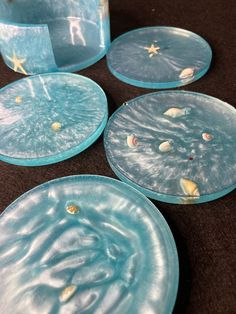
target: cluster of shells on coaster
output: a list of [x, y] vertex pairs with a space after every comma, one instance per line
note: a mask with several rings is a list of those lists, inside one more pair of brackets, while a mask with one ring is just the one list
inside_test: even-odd
[[[180, 181], [180, 186], [183, 192], [186, 196], [186, 202], [196, 199], [200, 197], [200, 194], [199, 189], [197, 183], [187, 178], [181, 178]], [[182, 108], [172, 107], [167, 110], [163, 113], [164, 115], [172, 118], [176, 118], [184, 116], [189, 114], [191, 110], [190, 108]], [[172, 151], [173, 147], [173, 140], [168, 140], [160, 143], [159, 147], [159, 151], [163, 153], [169, 152]], [[138, 138], [133, 134], [127, 136], [127, 143], [128, 147], [132, 148], [136, 148], [138, 145]], [[214, 137], [209, 133], [204, 132], [203, 134], [202, 132], [202, 139], [207, 142], [208, 142], [212, 141]], [[191, 74], [190, 70], [189, 69], [185, 69], [183, 73], [183, 74], [187, 75], [187, 73]]]

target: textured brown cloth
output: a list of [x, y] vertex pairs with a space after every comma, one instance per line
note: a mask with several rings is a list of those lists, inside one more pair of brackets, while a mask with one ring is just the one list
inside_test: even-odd
[[[235, 254], [236, 240], [236, 190], [221, 199], [200, 205], [174, 205], [153, 201], [165, 217], [171, 228], [175, 238], [179, 254], [180, 264], [180, 286], [175, 309], [175, 313], [236, 313], [236, 283], [235, 272], [236, 258]], [[112, 38], [138, 27], [158, 25], [181, 27], [192, 31], [202, 36], [209, 42], [213, 49], [213, 61], [210, 71], [200, 80], [180, 89], [204, 93], [221, 99], [235, 106], [235, 93], [236, 87], [235, 78], [236, 62], [235, 35], [236, 23], [235, 0], [229, 0], [161, 0], [111, 0], [110, 5]], [[19, 167], [0, 162], [0, 210], [2, 210], [23, 193], [36, 186], [49, 180], [73, 174], [97, 174], [115, 177], [106, 160], [103, 145], [102, 136], [98, 141], [83, 153], [66, 161], [53, 165], [38, 167]], [[110, 114], [124, 102], [132, 98], [149, 92], [149, 90], [132, 87], [121, 82], [111, 75], [107, 68], [105, 58], [101, 61], [80, 73], [96, 81], [106, 91], [109, 101], [109, 110]], [[22, 77], [22, 76], [8, 69], [0, 59], [0, 88]]]

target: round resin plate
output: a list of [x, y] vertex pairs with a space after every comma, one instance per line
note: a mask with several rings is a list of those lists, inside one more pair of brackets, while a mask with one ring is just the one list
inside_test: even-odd
[[107, 157], [111, 167], [119, 178], [135, 187], [151, 198], [171, 203], [199, 203], [216, 199], [232, 191], [236, 186], [236, 110], [228, 104], [215, 98], [201, 94], [182, 91], [165, 91], [146, 95], [130, 101], [118, 109], [109, 120], [104, 136], [104, 140]]
[[93, 143], [101, 134], [106, 124], [108, 113], [106, 96], [101, 88], [93, 81], [85, 77], [77, 75], [65, 73], [53, 73], [49, 74], [39, 75], [26, 78], [13, 83], [5, 87], [0, 90], [0, 160], [19, 165], [30, 166], [44, 165], [58, 162], [71, 157], [81, 152]]
[[0, 241], [0, 268], [1, 284], [0, 305], [2, 313], [105, 313], [130, 314], [157, 313], [164, 314], [171, 313], [175, 302], [178, 284], [178, 259], [174, 239], [166, 222], [158, 210], [145, 196], [126, 184], [110, 178], [95, 176], [74, 176], [55, 180], [39, 186], [23, 195], [7, 208], [0, 219], [1, 236]]
[[140, 87], [149, 88], [172, 88], [188, 84], [202, 77], [208, 71], [212, 57], [212, 52], [210, 47], [206, 41], [196, 34], [186, 30], [172, 27], [148, 27], [131, 31], [117, 38], [112, 44], [107, 56], [108, 67], [114, 76], [126, 83]]

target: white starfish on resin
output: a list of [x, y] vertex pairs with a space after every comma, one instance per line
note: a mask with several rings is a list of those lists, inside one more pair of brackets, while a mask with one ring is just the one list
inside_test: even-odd
[[27, 73], [23, 67], [22, 64], [27, 60], [25, 59], [20, 59], [16, 56], [15, 52], [13, 52], [13, 56], [12, 57], [6, 56], [8, 60], [10, 60], [13, 64], [14, 68], [13, 69], [16, 73], [18, 69], [24, 74], [27, 75]]
[[160, 48], [158, 45], [156, 48], [154, 44], [153, 44], [149, 47], [144, 47], [144, 49], [148, 51], [149, 55], [150, 59], [151, 58], [155, 55], [157, 55], [159, 50], [160, 50]]

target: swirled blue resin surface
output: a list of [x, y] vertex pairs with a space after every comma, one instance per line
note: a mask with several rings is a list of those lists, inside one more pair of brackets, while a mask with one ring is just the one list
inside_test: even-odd
[[108, 0], [47, 0], [34, 0], [33, 3], [29, 0], [2, 0], [0, 3], [0, 50], [6, 64], [15, 71], [25, 74], [35, 74], [56, 71], [75, 71], [86, 67], [96, 62], [104, 56], [110, 43], [110, 32]]
[[117, 38], [112, 44], [107, 56], [108, 67], [113, 74], [119, 79], [129, 84], [146, 88], [172, 88], [188, 84], [202, 77], [207, 71], [210, 65], [212, 57], [212, 52], [210, 47], [206, 41], [196, 34], [182, 29], [171, 27], [148, 27], [129, 32]]
[[212, 200], [222, 196], [234, 189], [236, 185], [236, 110], [231, 106], [215, 98], [201, 94], [181, 91], [167, 91], [152, 94], [148, 94], [130, 101], [122, 106], [110, 119], [106, 128], [104, 141], [108, 160], [112, 168], [118, 177], [139, 189], [149, 197], [172, 203], [198, 203]]
[[[178, 260], [174, 240], [166, 222], [154, 205], [140, 193], [122, 182], [104, 177], [92, 176], [75, 176], [60, 179], [46, 183], [32, 190], [21, 197], [6, 209], [0, 220], [1, 235], [0, 240], [0, 269], [1, 283], [0, 306], [2, 313], [9, 314], [56, 313], [122, 313], [133, 314], [154, 313], [165, 314], [170, 313], [175, 302], [178, 283]], [[73, 214], [69, 211], [70, 207], [76, 209]]]
[[20, 80], [7, 86], [0, 90], [0, 159], [7, 162], [20, 165], [42, 165], [57, 162], [73, 156], [81, 152], [93, 143], [102, 132], [106, 124], [108, 112], [106, 96], [100, 87], [90, 79], [77, 75], [65, 73], [55, 73], [35, 76]]

